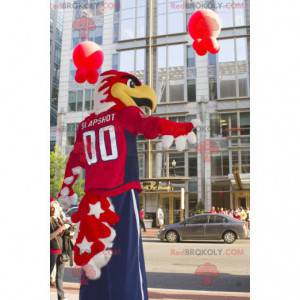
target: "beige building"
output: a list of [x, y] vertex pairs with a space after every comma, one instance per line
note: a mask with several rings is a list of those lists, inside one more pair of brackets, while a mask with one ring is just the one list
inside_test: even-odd
[[[160, 141], [145, 141], [141, 135], [138, 140], [140, 176], [144, 186], [141, 196], [141, 203], [148, 215], [154, 215], [159, 205], [164, 209], [167, 223], [172, 223], [180, 219], [184, 213], [187, 217], [198, 209], [209, 210], [213, 204], [217, 207], [232, 208], [239, 206], [250, 206], [250, 132], [249, 61], [249, 2], [242, 0], [213, 1], [129, 0], [109, 1], [81, 1], [82, 5], [76, 5], [64, 9], [64, 17], [60, 79], [58, 102], [58, 121], [56, 143], [68, 154], [73, 145], [76, 126], [92, 110], [93, 96], [93, 87], [88, 84], [80, 85], [74, 81], [75, 68], [72, 63], [72, 50], [77, 43], [85, 39], [93, 40], [101, 45], [105, 58], [101, 71], [116, 69], [133, 73], [156, 90], [160, 102], [155, 114], [172, 120], [183, 121], [199, 118], [202, 124], [197, 132], [198, 144], [184, 152], [176, 152], [174, 147], [167, 151], [162, 151]], [[196, 56], [191, 46], [192, 41], [186, 31], [188, 17], [197, 8], [215, 8], [222, 21], [222, 30], [219, 40], [221, 50], [218, 55]], [[87, 18], [95, 25], [79, 29], [78, 23]], [[184, 194], [185, 211], [181, 211], [181, 199]]]

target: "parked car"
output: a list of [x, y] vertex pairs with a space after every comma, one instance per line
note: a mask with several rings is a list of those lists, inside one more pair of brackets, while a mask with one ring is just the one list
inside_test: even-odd
[[162, 241], [166, 240], [169, 242], [176, 242], [188, 240], [222, 240], [226, 243], [231, 244], [237, 239], [242, 239], [247, 238], [247, 227], [244, 221], [237, 220], [227, 215], [221, 214], [214, 214], [206, 213], [193, 216], [181, 222], [173, 224], [167, 225], [162, 229], [158, 232], [158, 238]]

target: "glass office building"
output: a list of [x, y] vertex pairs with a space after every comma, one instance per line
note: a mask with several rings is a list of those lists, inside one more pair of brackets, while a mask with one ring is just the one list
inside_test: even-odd
[[[250, 33], [248, 0], [189, 1], [161, 0], [126, 0], [88, 1], [75, 1], [72, 6], [64, 8], [64, 20], [62, 44], [62, 55], [58, 104], [58, 128], [56, 138], [57, 143], [67, 155], [73, 144], [77, 124], [93, 110], [94, 87], [87, 83], [78, 85], [74, 80], [75, 68], [72, 62], [72, 50], [81, 40], [92, 40], [102, 46], [105, 58], [101, 71], [116, 69], [133, 73], [142, 81], [152, 86], [156, 91], [159, 103], [157, 111], [153, 114], [176, 121], [188, 121], [194, 118], [201, 119], [201, 125], [197, 132], [198, 144], [183, 152], [176, 151], [174, 147], [167, 151], [163, 151], [159, 139], [149, 142], [139, 135], [138, 143], [140, 175], [144, 188], [141, 194], [141, 203], [149, 215], [154, 214], [160, 205], [164, 210], [167, 224], [177, 221], [184, 215], [189, 216], [199, 209], [208, 210], [212, 207], [234, 208], [239, 206], [250, 207], [250, 144], [249, 45]], [[187, 23], [190, 15], [198, 8], [208, 8], [216, 10], [221, 19], [222, 29], [219, 39], [221, 51], [216, 55], [197, 56], [191, 46], [193, 41], [187, 33]], [[181, 198], [184, 194], [185, 210], [181, 211]]]

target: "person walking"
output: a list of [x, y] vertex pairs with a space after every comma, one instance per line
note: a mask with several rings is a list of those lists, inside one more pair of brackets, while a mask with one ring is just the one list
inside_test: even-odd
[[238, 209], [236, 209], [233, 214], [233, 217], [238, 220], [242, 219], [241, 218], [240, 213]]
[[222, 206], [219, 212], [221, 214], [226, 214], [226, 213], [223, 208]]
[[68, 227], [67, 224], [63, 224], [60, 218], [55, 216], [55, 211], [56, 209], [54, 205], [50, 205], [50, 275], [56, 265], [56, 280], [55, 280], [57, 292], [58, 300], [68, 300], [65, 297], [63, 287], [64, 265], [64, 263], [61, 257], [63, 245], [63, 241], [62, 236], [64, 232]]
[[139, 213], [140, 220], [140, 224], [143, 229], [144, 232], [146, 232], [146, 229], [144, 221], [145, 213], [143, 208], [142, 208]]
[[212, 206], [210, 213], [214, 214], [218, 213], [217, 212], [214, 206]]
[[159, 207], [157, 211], [157, 223], [160, 229], [162, 229], [162, 228], [164, 224], [164, 215], [163, 211], [161, 207]]

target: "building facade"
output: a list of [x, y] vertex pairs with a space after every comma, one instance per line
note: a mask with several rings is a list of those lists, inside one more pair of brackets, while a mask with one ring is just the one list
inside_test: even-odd
[[50, 150], [53, 151], [56, 141], [57, 119], [58, 97], [59, 88], [60, 70], [61, 54], [62, 42], [63, 20], [63, 10], [58, 8], [58, 0], [51, 0], [50, 19]]
[[[177, 121], [188, 121], [194, 118], [201, 119], [201, 127], [197, 130], [198, 144], [183, 152], [177, 152], [174, 147], [167, 151], [162, 151], [160, 140], [145, 141], [142, 136], [138, 136], [138, 144], [140, 175], [144, 188], [140, 198], [148, 216], [155, 213], [160, 205], [165, 212], [166, 223], [172, 223], [192, 214], [197, 210], [210, 210], [211, 206], [227, 208], [250, 207], [250, 134], [249, 49], [250, 34], [249, 17], [249, 0], [184, 1], [166, 0], [125, 0], [89, 1], [78, 1], [68, 8], [64, 8], [64, 18], [60, 80], [58, 100], [58, 126], [56, 141], [67, 155], [70, 151], [74, 142], [76, 126], [93, 108], [94, 87], [87, 83], [78, 85], [74, 80], [75, 69], [72, 60], [72, 50], [80, 41], [90, 39], [101, 45], [105, 58], [101, 71], [116, 69], [133, 73], [141, 80], [154, 88], [157, 92], [159, 103], [155, 115]], [[191, 46], [193, 42], [187, 33], [187, 24], [189, 16], [198, 8], [208, 8], [216, 10], [221, 19], [222, 29], [219, 41], [222, 50], [216, 55], [197, 56]], [[184, 212], [181, 203], [183, 198], [184, 204]]]

